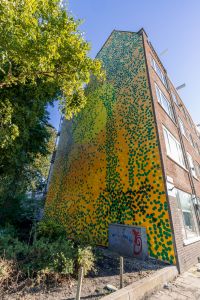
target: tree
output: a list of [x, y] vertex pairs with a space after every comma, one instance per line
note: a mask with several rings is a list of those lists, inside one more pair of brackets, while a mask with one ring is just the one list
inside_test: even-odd
[[49, 86], [38, 81], [37, 88], [33, 84], [18, 85], [13, 87], [5, 88], [0, 90], [0, 99], [5, 99], [9, 98], [14, 111], [10, 113], [12, 117], [12, 122], [18, 129], [19, 134], [15, 139], [4, 147], [1, 148], [0, 155], [0, 213], [7, 212], [12, 215], [9, 211], [16, 212], [20, 202], [24, 195], [28, 190], [32, 190], [37, 187], [44, 174], [42, 168], [42, 161], [46, 163], [46, 159], [49, 155], [49, 141], [51, 134], [48, 124], [48, 113], [46, 107], [47, 101], [52, 101], [56, 95]]
[[55, 128], [51, 126], [47, 126], [47, 131], [49, 135], [49, 137], [48, 141], [46, 145], [47, 153], [46, 155], [42, 155], [41, 153], [37, 153], [32, 164], [30, 165], [29, 172], [30, 179], [29, 181], [29, 185], [28, 189], [31, 191], [38, 192], [44, 192], [47, 182], [50, 167], [50, 163], [52, 155], [55, 149], [55, 145], [56, 135], [57, 133]]
[[6, 133], [4, 138], [7, 143], [2, 144], [0, 150], [0, 198], [3, 191], [13, 194], [26, 190], [29, 174], [29, 165], [32, 165], [37, 155], [40, 154], [44, 156], [47, 155], [47, 145], [50, 135], [47, 129], [48, 121], [48, 113], [46, 109], [47, 102], [51, 100], [52, 102], [56, 95], [55, 90], [53, 93], [49, 86], [38, 81], [37, 86], [31, 84], [19, 85], [12, 87], [0, 89], [0, 95], [1, 103], [6, 103], [7, 99], [9, 99], [10, 106], [7, 107], [13, 109], [9, 111], [10, 117], [12, 120], [11, 125], [14, 125], [17, 130], [17, 134], [13, 140], [6, 139]]
[[73, 113], [77, 113], [84, 105], [86, 101], [84, 93], [84, 84], [89, 82], [91, 73], [98, 76], [102, 77], [101, 65], [98, 60], [93, 60], [87, 55], [90, 48], [89, 44], [84, 40], [82, 35], [78, 28], [80, 21], [75, 21], [73, 17], [67, 13], [66, 8], [59, 0], [38, 0], [34, 1], [26, 0], [2, 0], [0, 3], [0, 88], [11, 87], [15, 85], [25, 84], [30, 82], [37, 85], [38, 79], [45, 83], [49, 83], [55, 85], [60, 92], [59, 98], [61, 110], [65, 112], [66, 117], [71, 117]]
[[0, 102], [0, 133], [1, 131], [0, 140], [0, 148], [7, 148], [12, 142], [19, 134], [18, 127], [14, 124], [12, 124], [12, 120], [13, 108], [9, 100], [5, 99], [5, 102]]
[[47, 146], [49, 138], [47, 105], [57, 99], [60, 104], [60, 109], [68, 119], [78, 113], [86, 102], [84, 87], [90, 80], [92, 74], [103, 79], [104, 75], [99, 61], [91, 59], [88, 55], [90, 45], [84, 39], [78, 28], [80, 21], [76, 21], [67, 11], [65, 6], [58, 0], [1, 0], [0, 5], [0, 128], [1, 132], [0, 143], [0, 205], [13, 207], [13, 199], [22, 195], [29, 188], [29, 184], [35, 180], [35, 164], [38, 157], [46, 157], [48, 151]]

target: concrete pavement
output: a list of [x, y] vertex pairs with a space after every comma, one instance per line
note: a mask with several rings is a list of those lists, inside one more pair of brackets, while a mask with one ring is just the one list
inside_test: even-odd
[[166, 284], [164, 288], [151, 296], [146, 297], [145, 299], [152, 300], [170, 300], [174, 299], [179, 300], [184, 300], [189, 299], [196, 300], [200, 300], [200, 271], [197, 271], [197, 266], [196, 266], [191, 269], [183, 274], [177, 277], [176, 280], [169, 284]]

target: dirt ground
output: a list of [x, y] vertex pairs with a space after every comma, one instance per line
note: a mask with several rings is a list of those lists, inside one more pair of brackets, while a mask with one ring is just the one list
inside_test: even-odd
[[[81, 299], [87, 300], [96, 300], [101, 298], [109, 293], [113, 292], [109, 290], [105, 287], [109, 284], [114, 286], [119, 289], [119, 255], [112, 252], [105, 248], [98, 248], [98, 258], [96, 264], [96, 271], [91, 272], [84, 278], [83, 282], [81, 295]], [[62, 283], [62, 286], [58, 286], [47, 290], [43, 288], [39, 288], [25, 287], [20, 291], [15, 293], [9, 294], [0, 294], [0, 299], [3, 300], [71, 300], [75, 299], [76, 292], [77, 286], [77, 281], [72, 278], [67, 282]], [[124, 258], [124, 287], [138, 280], [149, 276], [159, 269], [163, 268], [166, 265], [153, 259], [150, 259], [143, 261], [132, 258]]]

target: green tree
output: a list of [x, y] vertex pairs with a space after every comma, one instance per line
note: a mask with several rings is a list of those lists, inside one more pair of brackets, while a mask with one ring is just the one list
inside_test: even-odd
[[30, 171], [29, 176], [30, 174], [29, 189], [31, 191], [43, 191], [45, 186], [46, 186], [48, 176], [50, 167], [50, 163], [53, 152], [55, 149], [55, 145], [56, 135], [57, 133], [55, 128], [51, 126], [47, 126], [47, 131], [49, 135], [49, 137], [48, 141], [46, 145], [47, 153], [46, 155], [42, 155], [40, 152], [35, 155], [33, 163], [30, 166]]
[[12, 120], [13, 108], [9, 100], [5, 99], [5, 100], [3, 103], [1, 100], [0, 105], [0, 133], [1, 131], [0, 140], [0, 148], [7, 148], [12, 142], [19, 134], [18, 127], [14, 124], [12, 124]]
[[[9, 98], [13, 108], [12, 117], [12, 122], [18, 129], [19, 133], [15, 140], [0, 149], [0, 213], [5, 214], [6, 211], [9, 215], [13, 215], [9, 212], [17, 212], [17, 208], [26, 191], [32, 190], [38, 186], [43, 176], [44, 172], [40, 167], [46, 168], [46, 159], [49, 155], [49, 141], [51, 134], [48, 124], [48, 113], [46, 108], [46, 104], [50, 99], [52, 100], [57, 95], [45, 84], [38, 82], [36, 90], [35, 85], [29, 84], [0, 89], [0, 99], [5, 99]], [[41, 161], [45, 162], [43, 165]]]
[[84, 39], [78, 28], [81, 21], [76, 21], [67, 11], [65, 6], [59, 0], [1, 0], [0, 5], [0, 128], [1, 132], [0, 139], [0, 207], [14, 207], [15, 200], [25, 192], [36, 179], [37, 175], [41, 173], [37, 171], [37, 158], [47, 157], [48, 153], [47, 147], [50, 134], [48, 130], [48, 118], [47, 105], [57, 99], [62, 112], [68, 119], [79, 112], [86, 102], [86, 97], [84, 91], [84, 85], [88, 83], [92, 75], [100, 79], [104, 77], [100, 62], [92, 59], [87, 55], [91, 47]]
[[51, 100], [56, 96], [55, 92], [52, 93], [51, 89], [48, 90], [48, 86], [38, 82], [37, 87], [31, 84], [21, 85], [0, 89], [0, 95], [1, 103], [6, 103], [7, 99], [9, 99], [10, 106], [7, 107], [11, 110], [9, 112], [12, 122], [8, 122], [17, 128], [17, 134], [13, 140], [6, 139], [6, 134], [4, 135], [4, 139], [7, 143], [2, 144], [0, 150], [0, 198], [4, 194], [11, 194], [12, 196], [18, 192], [20, 193], [26, 189], [29, 182], [30, 172], [29, 173], [30, 166], [35, 161], [35, 157], [39, 154], [46, 156], [48, 152], [47, 145], [50, 135], [47, 129], [48, 121], [48, 113], [46, 108], [47, 102]]
[[5, 88], [28, 83], [37, 85], [38, 79], [44, 83], [49, 83], [54, 85], [60, 92], [59, 98], [61, 110], [65, 112], [66, 117], [70, 117], [75, 114], [85, 105], [86, 99], [84, 92], [84, 84], [88, 83], [90, 79], [91, 73], [98, 76], [102, 76], [101, 65], [98, 60], [92, 60], [88, 55], [91, 46], [84, 40], [82, 35], [78, 28], [80, 21], [75, 21], [73, 17], [67, 12], [66, 7], [62, 5], [61, 1], [55, 0], [2, 0], [0, 3], [0, 88]]

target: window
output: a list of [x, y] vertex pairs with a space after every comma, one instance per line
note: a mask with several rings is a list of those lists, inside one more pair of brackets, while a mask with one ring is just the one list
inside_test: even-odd
[[185, 109], [183, 105], [181, 105], [181, 109], [184, 115], [186, 120], [189, 122], [189, 119], [187, 118], [189, 118], [188, 114], [187, 114]]
[[197, 152], [200, 156], [200, 149], [197, 143], [195, 143], [195, 147], [197, 151]]
[[199, 178], [200, 178], [200, 164], [197, 162], [195, 162], [196, 173]]
[[193, 123], [189, 115], [188, 116], [189, 123], [191, 128], [193, 128]]
[[181, 146], [180, 144], [172, 134], [163, 126], [164, 135], [166, 146], [167, 151], [167, 155], [168, 155], [175, 161], [182, 166], [185, 167], [185, 163]]
[[166, 78], [158, 65], [155, 60], [151, 57], [151, 64], [154, 69], [161, 80], [167, 89], [167, 83]]
[[192, 146], [195, 148], [195, 144], [192, 136], [190, 132], [189, 136], [189, 140]]
[[189, 136], [190, 134], [189, 130], [185, 128], [186, 130], [186, 135], [188, 140], [189, 140]]
[[188, 152], [187, 154], [188, 158], [189, 166], [191, 170], [192, 175], [195, 177], [197, 177], [196, 171], [192, 157]]
[[196, 197], [193, 202], [195, 211], [197, 217], [198, 229], [200, 229], [200, 198], [198, 197]]
[[177, 190], [177, 195], [176, 195], [178, 203], [179, 208], [179, 212], [180, 210], [182, 214], [181, 215], [182, 231], [184, 239], [188, 239], [199, 236], [198, 235], [198, 231], [197, 222], [195, 214], [192, 200], [192, 196], [189, 194], [179, 190]]
[[185, 108], [183, 108], [184, 112], [185, 118], [186, 119], [189, 124], [190, 122], [190, 118], [188, 114], [187, 113]]
[[172, 91], [172, 95], [173, 101], [174, 101], [176, 105], [180, 105], [179, 104], [178, 100], [176, 96]]
[[179, 122], [181, 133], [186, 137], [187, 137], [186, 130], [184, 125], [183, 122], [179, 116]]
[[166, 112], [171, 118], [174, 122], [175, 121], [173, 112], [171, 104], [162, 92], [157, 85], [158, 84], [155, 84], [157, 97], [158, 99], [158, 101]]

